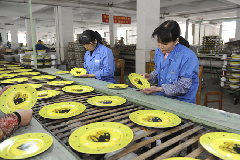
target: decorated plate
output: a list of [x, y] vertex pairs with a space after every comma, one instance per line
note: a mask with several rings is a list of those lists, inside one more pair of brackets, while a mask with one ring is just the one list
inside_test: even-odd
[[0, 61], [0, 63], [5, 63], [3, 64], [10, 63], [5, 61], [4, 61]]
[[38, 98], [36, 99], [43, 99], [50, 98], [56, 96], [60, 94], [60, 91], [52, 90], [45, 90], [43, 91], [37, 91], [37, 96]]
[[78, 76], [86, 74], [88, 72], [83, 68], [75, 68], [71, 69], [70, 73], [75, 76]]
[[28, 72], [33, 70], [31, 69], [16, 69], [18, 70], [14, 70], [14, 72]]
[[5, 91], [3, 93], [0, 98], [0, 109], [5, 113], [11, 113], [19, 109], [26, 109], [24, 110], [30, 109], [32, 108], [37, 100], [37, 91], [32, 87], [26, 84], [20, 84], [12, 86]]
[[44, 133], [28, 133], [24, 134], [12, 137], [4, 141], [0, 144], [0, 157], [6, 159], [23, 159], [27, 158], [32, 157], [41, 153], [45, 151], [52, 145], [53, 141], [52, 137]]
[[124, 84], [111, 84], [107, 85], [108, 88], [115, 89], [124, 89], [128, 87], [128, 85]]
[[42, 84], [26, 84], [29, 85], [36, 89], [42, 87]]
[[240, 136], [239, 134], [223, 132], [211, 132], [213, 133], [208, 133], [200, 137], [200, 142], [203, 147], [208, 151], [218, 157], [225, 160], [239, 160], [240, 158]]
[[22, 72], [17, 75], [29, 76], [34, 75], [39, 75], [41, 73], [39, 72]]
[[56, 119], [66, 118], [78, 115], [83, 112], [86, 108], [86, 106], [81, 103], [75, 102], [62, 102], [60, 103], [56, 103], [46, 106], [39, 111], [39, 115], [45, 118]]
[[150, 83], [144, 78], [142, 78], [144, 77], [140, 75], [135, 73], [131, 73], [128, 77], [132, 84], [138, 88], [140, 89], [149, 88], [150, 88]]
[[56, 86], [63, 86], [68, 85], [73, 83], [75, 81], [51, 81], [46, 83], [49, 85]]
[[79, 94], [89, 92], [91, 92], [95, 89], [89, 86], [75, 85], [70, 85], [72, 86], [67, 86], [61, 89], [66, 92]]
[[6, 69], [7, 68], [0, 68], [0, 71], [2, 71]]
[[89, 98], [87, 101], [89, 104], [102, 107], [108, 107], [121, 105], [126, 102], [126, 99], [123, 98], [118, 96], [94, 96], [96, 97]]
[[181, 123], [181, 119], [176, 115], [168, 112], [157, 110], [137, 110], [139, 111], [132, 112], [129, 116], [129, 117], [133, 122], [143, 126], [159, 128], [164, 128], [176, 126], [180, 124]]
[[10, 83], [8, 84], [15, 83], [21, 83], [29, 80], [27, 79], [29, 78], [14, 78], [12, 79], [7, 79], [0, 82], [3, 83]]
[[54, 73], [59, 74], [61, 75], [62, 74], [68, 74], [70, 72], [68, 71], [59, 71]]
[[0, 77], [0, 79], [3, 79], [12, 78], [17, 76], [17, 74], [1, 74]]
[[71, 147], [79, 152], [87, 153], [92, 154], [100, 154], [112, 152], [120, 149], [126, 146], [132, 141], [133, 137], [133, 133], [131, 129], [127, 126], [120, 123], [112, 122], [95, 122], [97, 123], [92, 123], [81, 127], [73, 132], [70, 136], [69, 139], [69, 143]]
[[201, 159], [197, 159], [188, 157], [174, 157], [165, 159], [163, 160], [199, 160]]
[[20, 69], [25, 67], [7, 67], [7, 69]]
[[0, 71], [0, 74], [5, 74], [12, 73], [14, 71]]
[[12, 67], [19, 67], [19, 65], [14, 65], [6, 64], [3, 66]]
[[40, 80], [44, 80], [55, 79], [56, 77], [57, 76], [47, 75], [44, 75], [40, 76], [35, 76], [31, 78], [33, 79]]

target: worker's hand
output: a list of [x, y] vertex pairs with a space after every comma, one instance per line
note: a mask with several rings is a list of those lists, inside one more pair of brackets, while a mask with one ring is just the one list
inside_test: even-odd
[[162, 88], [160, 87], [154, 86], [149, 87], [151, 88], [144, 88], [143, 90], [139, 90], [144, 93], [149, 94], [156, 92], [161, 92], [162, 90]]
[[139, 74], [149, 81], [149, 79], [150, 81], [152, 77], [151, 74], [145, 73], [143, 74]]
[[0, 92], [0, 97], [2, 95], [4, 91], [5, 91], [12, 86], [7, 86], [3, 88]]
[[20, 109], [15, 112], [18, 112], [21, 117], [21, 121], [19, 125], [21, 127], [25, 126], [29, 124], [32, 118], [32, 116], [33, 110], [31, 109], [26, 110], [22, 109]]
[[80, 75], [79, 77], [86, 78], [91, 78], [95, 77], [95, 74], [82, 74], [84, 75]]

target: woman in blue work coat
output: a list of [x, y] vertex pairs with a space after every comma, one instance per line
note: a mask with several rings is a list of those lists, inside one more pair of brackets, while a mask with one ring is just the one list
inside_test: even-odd
[[142, 75], [152, 84], [158, 84], [158, 86], [152, 86], [141, 91], [148, 94], [153, 93], [175, 99], [195, 104], [196, 98], [199, 82], [198, 74], [199, 70], [199, 63], [197, 57], [194, 52], [189, 49], [189, 44], [184, 38], [180, 36], [180, 29], [179, 25], [176, 21], [168, 20], [163, 23], [153, 31], [152, 37], [157, 36], [157, 41], [158, 47], [155, 51], [155, 56], [154, 60], [155, 64], [155, 70], [149, 74], [146, 73]]
[[115, 64], [113, 54], [111, 50], [102, 44], [102, 37], [97, 31], [87, 30], [80, 35], [79, 40], [80, 44], [83, 44], [87, 51], [86, 52], [84, 58], [84, 67], [87, 71], [87, 74], [82, 75], [79, 77], [85, 77], [94, 78], [105, 81], [113, 83], [116, 83], [114, 75], [115, 68]]

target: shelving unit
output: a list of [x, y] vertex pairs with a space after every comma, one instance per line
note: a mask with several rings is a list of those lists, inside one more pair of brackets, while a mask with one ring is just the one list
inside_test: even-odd
[[202, 44], [199, 51], [199, 54], [218, 54], [222, 51], [223, 45], [223, 41], [220, 36], [203, 36], [203, 39]]

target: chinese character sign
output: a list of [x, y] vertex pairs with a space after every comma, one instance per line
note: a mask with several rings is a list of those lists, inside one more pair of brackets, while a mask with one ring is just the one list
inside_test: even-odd
[[[117, 16], [113, 16], [113, 19], [114, 23], [127, 24], [131, 24], [131, 17]], [[110, 23], [109, 22], [109, 15], [103, 14], [102, 15], [102, 22]]]

